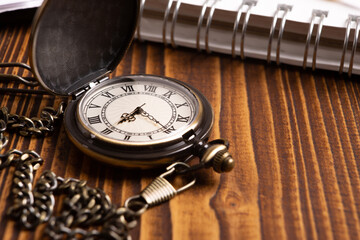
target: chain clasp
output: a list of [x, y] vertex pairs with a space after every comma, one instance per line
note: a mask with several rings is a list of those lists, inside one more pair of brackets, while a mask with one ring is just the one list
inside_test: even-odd
[[188, 189], [195, 184], [196, 180], [193, 174], [188, 182], [188, 183], [177, 189], [165, 178], [172, 175], [176, 175], [176, 174], [184, 169], [190, 169], [190, 166], [188, 164], [181, 162], [176, 162], [166, 168], [167, 171], [159, 176], [142, 191], [140, 195], [146, 202], [150, 207], [154, 206], [167, 201], [171, 199], [176, 195]]

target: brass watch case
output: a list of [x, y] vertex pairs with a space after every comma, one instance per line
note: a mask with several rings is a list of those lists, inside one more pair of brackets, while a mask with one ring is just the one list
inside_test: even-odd
[[213, 112], [210, 104], [204, 96], [196, 89], [189, 85], [174, 79], [150, 75], [132, 75], [118, 77], [108, 80], [94, 87], [94, 91], [104, 87], [111, 83], [125, 79], [143, 80], [147, 78], [157, 79], [159, 81], [170, 81], [173, 83], [179, 84], [185, 87], [195, 96], [199, 106], [196, 110], [196, 117], [192, 123], [180, 133], [166, 139], [162, 139], [161, 141], [137, 144], [133, 143], [128, 143], [115, 141], [100, 135], [87, 128], [81, 121], [78, 115], [79, 103], [80, 99], [72, 101], [67, 108], [65, 114], [65, 121], [66, 131], [71, 141], [82, 151], [93, 158], [113, 165], [136, 168], [149, 168], [158, 167], [176, 161], [186, 161], [194, 157], [194, 146], [196, 143], [195, 139], [205, 141], [207, 140], [213, 125]]

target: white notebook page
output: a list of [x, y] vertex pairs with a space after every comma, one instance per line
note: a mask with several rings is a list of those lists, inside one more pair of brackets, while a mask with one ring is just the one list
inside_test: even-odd
[[[256, 6], [251, 9], [251, 14], [250, 21], [253, 26], [268, 29], [277, 8], [278, 4], [286, 4], [292, 6], [292, 10], [288, 14], [284, 32], [300, 33], [306, 36], [314, 9], [328, 11], [328, 15], [323, 22], [324, 27], [320, 39], [331, 39], [343, 42], [347, 18], [349, 14], [356, 15], [360, 15], [360, 0], [258, 0]], [[197, 20], [205, 1], [209, 7], [215, 4], [216, 10], [214, 16], [214, 21], [221, 21], [226, 23], [231, 26], [236, 18], [237, 10], [243, 1], [241, 0], [181, 0], [181, 6], [179, 11], [179, 15], [187, 16]], [[145, 0], [145, 11], [149, 11], [158, 12], [158, 18], [144, 16], [141, 20], [140, 31], [142, 39], [158, 42], [163, 42], [163, 15], [170, 0]], [[211, 51], [231, 54], [232, 29], [221, 29], [211, 26], [209, 33], [209, 44]], [[323, 45], [321, 40], [317, 52], [317, 68], [328, 69], [338, 71], [342, 52], [341, 46], [336, 49]], [[176, 45], [194, 48], [196, 47], [197, 21], [190, 24], [184, 24], [178, 21], [174, 28]], [[302, 66], [305, 44], [294, 45], [294, 43], [283, 38], [280, 53], [280, 60], [285, 63]], [[260, 37], [247, 33], [245, 41], [245, 55], [248, 57], [266, 59], [268, 39], [266, 36]], [[26, 8], [37, 7], [42, 3], [42, 0], [0, 0], [0, 12], [9, 11]], [[354, 68], [353, 73], [360, 74], [360, 54], [356, 53], [354, 59]], [[170, 33], [172, 29], [170, 17], [167, 23], [166, 30], [166, 40], [169, 44], [171, 40]], [[202, 27], [200, 33], [201, 38], [199, 42], [201, 49], [205, 49], [205, 28]], [[350, 50], [348, 49], [345, 59], [344, 71], [348, 71]], [[276, 51], [276, 37], [275, 35], [270, 59], [274, 60]], [[309, 63], [311, 65], [313, 51], [312, 44], [308, 51]], [[239, 37], [237, 38], [235, 51], [239, 56], [240, 50]], [[178, 0], [174, 0], [172, 6], [173, 11]], [[352, 41], [353, 32], [350, 36], [350, 45]], [[355, 29], [354, 22], [350, 28]]]
[[29, 8], [34, 8], [40, 6], [43, 1], [44, 0], [0, 0], [0, 13], [4, 12], [17, 10]]

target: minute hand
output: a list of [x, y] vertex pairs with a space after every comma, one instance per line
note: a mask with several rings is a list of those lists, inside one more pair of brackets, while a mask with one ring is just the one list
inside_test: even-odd
[[140, 107], [139, 111], [142, 116], [146, 117], [157, 124], [159, 124], [161, 127], [166, 129], [167, 128], [163, 125], [156, 119], [151, 115], [141, 108]]

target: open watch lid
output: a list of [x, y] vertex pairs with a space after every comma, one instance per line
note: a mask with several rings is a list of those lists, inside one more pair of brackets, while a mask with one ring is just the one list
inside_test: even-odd
[[138, 0], [58, 0], [45, 0], [42, 6], [38, 9], [33, 23], [30, 44], [30, 63], [34, 71], [36, 77], [42, 86], [53, 93], [60, 95], [71, 95], [80, 89], [85, 87], [90, 83], [103, 77], [114, 70], [122, 58], [129, 46], [133, 37], [137, 22], [139, 5]]

